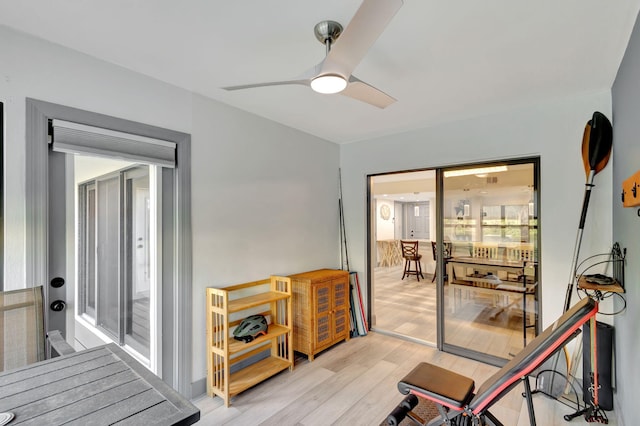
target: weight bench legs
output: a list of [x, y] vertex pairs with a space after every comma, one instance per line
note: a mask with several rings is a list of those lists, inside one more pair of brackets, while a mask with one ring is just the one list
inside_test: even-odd
[[494, 415], [487, 411], [478, 417], [473, 417], [465, 415], [463, 411], [456, 411], [450, 410], [442, 405], [436, 404], [440, 416], [432, 419], [423, 419], [418, 415], [412, 411], [418, 403], [418, 398], [414, 395], [410, 394], [390, 413], [386, 420], [388, 426], [397, 426], [406, 418], [410, 419], [414, 425], [421, 426], [439, 426], [443, 425], [452, 426], [504, 426]]

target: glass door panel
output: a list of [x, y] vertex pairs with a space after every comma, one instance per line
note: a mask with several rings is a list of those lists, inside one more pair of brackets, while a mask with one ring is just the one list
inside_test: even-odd
[[97, 276], [98, 298], [97, 324], [115, 338], [119, 335], [119, 303], [120, 291], [119, 287], [120, 277], [120, 247], [119, 243], [120, 231], [120, 183], [119, 176], [111, 177], [97, 182], [97, 246]]
[[140, 167], [129, 171], [124, 174], [125, 184], [125, 238], [126, 244], [125, 271], [125, 342], [132, 346], [147, 358], [149, 357], [150, 339], [150, 291], [151, 273], [150, 208], [149, 167]]
[[444, 242], [451, 246], [451, 256], [447, 260], [447, 279], [444, 284], [443, 342], [446, 349], [488, 360], [509, 359], [535, 337], [537, 328], [538, 273], [537, 208], [537, 160], [492, 164], [444, 170], [442, 206]]
[[[370, 228], [371, 264], [372, 327], [375, 331], [391, 334], [434, 345], [437, 341], [437, 291], [434, 278], [435, 266], [431, 242], [435, 240], [436, 229], [435, 216], [435, 170], [426, 170], [414, 172], [407, 172], [370, 176]], [[417, 241], [420, 267], [422, 276], [404, 274], [406, 260], [402, 257], [401, 240]], [[410, 267], [413, 271], [417, 266], [413, 260]]]
[[[157, 296], [157, 263], [153, 261], [157, 251], [155, 246], [159, 233], [152, 225], [156, 219], [154, 188], [150, 183], [158, 180], [151, 179], [153, 167], [120, 162], [106, 162], [100, 167], [90, 167], [93, 163], [85, 157], [80, 157], [75, 164], [79, 175], [86, 179], [78, 183], [78, 227], [80, 234], [78, 239], [79, 267], [79, 312], [87, 323], [82, 325], [97, 327], [115, 342], [135, 351], [136, 355], [147, 360], [152, 358], [152, 349], [157, 342], [153, 330], [157, 328], [158, 311]], [[96, 176], [102, 168], [107, 173]]]

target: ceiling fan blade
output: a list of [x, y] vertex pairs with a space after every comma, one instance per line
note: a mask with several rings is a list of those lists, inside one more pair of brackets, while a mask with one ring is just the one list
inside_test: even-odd
[[304, 85], [309, 86], [312, 78], [316, 76], [321, 68], [324, 60], [304, 72], [290, 80], [269, 82], [258, 83], [241, 85], [222, 87], [222, 89], [229, 91], [240, 90], [254, 88], [271, 86], [290, 85]]
[[348, 25], [332, 47], [323, 65], [322, 73], [334, 73], [341, 74], [346, 77], [350, 75], [376, 40], [380, 35], [403, 4], [403, 0], [363, 0], [362, 4]]
[[310, 81], [308, 78], [303, 80], [293, 80], [270, 82], [258, 83], [232, 86], [223, 87], [221, 88], [228, 91], [232, 91], [246, 89], [261, 87], [273, 86], [288, 85], [309, 85]]
[[347, 86], [340, 94], [364, 102], [382, 109], [383, 109], [397, 101], [397, 100], [376, 88], [364, 82], [353, 76], [350, 76], [349, 83]]

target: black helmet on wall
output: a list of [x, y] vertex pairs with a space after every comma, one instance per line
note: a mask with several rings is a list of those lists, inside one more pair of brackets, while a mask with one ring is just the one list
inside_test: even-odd
[[244, 319], [233, 332], [234, 338], [237, 340], [242, 340], [246, 342], [249, 342], [259, 335], [265, 335], [267, 331], [268, 325], [265, 316], [261, 315], [253, 315]]

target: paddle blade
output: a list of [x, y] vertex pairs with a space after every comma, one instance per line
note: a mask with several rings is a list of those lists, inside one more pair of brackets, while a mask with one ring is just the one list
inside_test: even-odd
[[[607, 164], [610, 157], [612, 146], [612, 127], [610, 122], [604, 114], [595, 111], [592, 118], [588, 123], [586, 127], [590, 127], [587, 139], [588, 148], [584, 146], [585, 141], [583, 139], [583, 159], [584, 163], [589, 165], [589, 171], [594, 171], [597, 175]], [[586, 153], [587, 158], [584, 157]], [[588, 171], [586, 170], [588, 176]]]
[[589, 143], [591, 127], [592, 120], [589, 120], [586, 125], [584, 130], [582, 144], [582, 157], [584, 166], [585, 174], [588, 180], [591, 169], [589, 158], [590, 158], [589, 153]]

